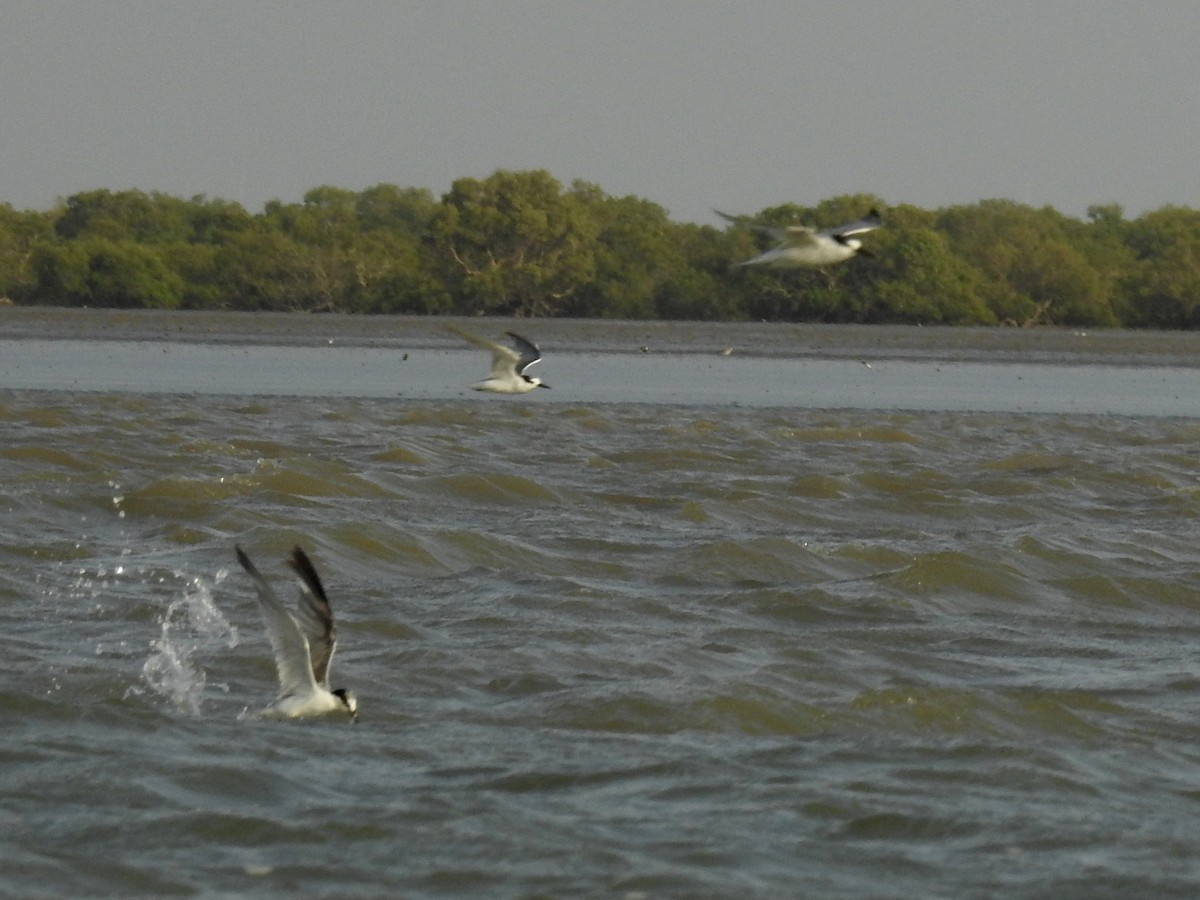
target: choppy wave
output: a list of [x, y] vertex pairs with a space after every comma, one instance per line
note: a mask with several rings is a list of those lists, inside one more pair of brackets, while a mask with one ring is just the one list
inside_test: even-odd
[[[872, 895], [884, 883], [898, 896], [1105, 896], [1134, 885], [1157, 896], [1191, 896], [1199, 882], [1187, 836], [1197, 800], [1194, 649], [1200, 636], [1200, 490], [1193, 452], [1200, 430], [1193, 419], [600, 406], [518, 406], [511, 403], [49, 395], [30, 392], [0, 398], [1, 613], [13, 663], [0, 678], [0, 707], [10, 728], [0, 758], [6, 796], [5, 873], [18, 893], [314, 892], [356, 894], [747, 896]], [[299, 542], [317, 559], [342, 625], [334, 676], [360, 694], [362, 724], [243, 722], [238, 713], [270, 701], [277, 684], [250, 585], [231, 559], [238, 541], [287, 592], [286, 553]]]

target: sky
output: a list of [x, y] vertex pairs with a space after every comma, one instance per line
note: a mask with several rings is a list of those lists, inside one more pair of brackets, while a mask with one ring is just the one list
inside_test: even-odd
[[41, 211], [80, 191], [135, 189], [236, 201], [258, 213], [267, 201], [299, 202], [312, 187], [327, 185], [358, 191], [382, 183], [429, 189], [438, 198], [460, 177], [484, 178], [498, 170], [546, 169], [565, 186], [579, 178], [614, 196], [634, 195], [662, 205], [674, 221], [721, 224], [712, 209], [748, 214], [786, 202], [809, 206], [838, 195], [860, 193], [930, 209], [1000, 197], [1085, 218], [1089, 205], [1118, 203], [1130, 218], [1165, 205], [1200, 207], [1200, 2], [1180, 0], [625, 0], [3, 0], [0, 4], [0, 203]]

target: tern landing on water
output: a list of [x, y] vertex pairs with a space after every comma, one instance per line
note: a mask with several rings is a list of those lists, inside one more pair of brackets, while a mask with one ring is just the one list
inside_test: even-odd
[[357, 722], [357, 704], [354, 695], [344, 689], [330, 690], [328, 682], [329, 667], [336, 645], [336, 627], [330, 605], [316, 570], [302, 549], [295, 547], [289, 563], [299, 577], [300, 594], [295, 615], [286, 608], [243, 550], [236, 546], [237, 559], [255, 582], [261, 613], [274, 654], [280, 683], [280, 693], [276, 702], [261, 712], [264, 716], [280, 718], [313, 717], [335, 712], [349, 715]]
[[776, 226], [759, 223], [746, 217], [729, 215], [716, 209], [717, 214], [734, 223], [744, 225], [772, 236], [780, 245], [737, 265], [741, 266], [760, 265], [776, 268], [817, 268], [844, 261], [858, 254], [871, 256], [856, 236], [883, 226], [879, 212], [873, 209], [864, 219], [835, 228], [818, 231], [806, 226]]
[[489, 377], [470, 386], [475, 390], [514, 394], [525, 393], [539, 387], [550, 388], [539, 379], [526, 374], [527, 370], [541, 360], [541, 353], [536, 344], [511, 331], [505, 333], [514, 342], [512, 347], [485, 339], [452, 325], [446, 325], [448, 330], [470, 342], [490, 351], [492, 355], [492, 367]]

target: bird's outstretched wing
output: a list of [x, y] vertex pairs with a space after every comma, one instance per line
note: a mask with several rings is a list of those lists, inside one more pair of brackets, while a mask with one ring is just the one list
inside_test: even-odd
[[313, 678], [318, 685], [328, 688], [328, 673], [332, 657], [336, 648], [337, 629], [331, 608], [321, 581], [311, 561], [300, 547], [295, 546], [289, 563], [300, 579], [300, 590], [296, 620], [307, 639]]
[[883, 226], [883, 220], [877, 210], [872, 209], [868, 215], [862, 219], [830, 230], [826, 233], [843, 238], [875, 230]]
[[261, 613], [266, 631], [274, 653], [280, 686], [280, 696], [311, 693], [316, 687], [309, 655], [309, 645], [295, 617], [284, 607], [273, 590], [240, 546], [235, 546], [238, 561], [255, 582]]
[[492, 353], [492, 364], [491, 377], [502, 378], [507, 376], [510, 370], [516, 369], [520, 363], [521, 356], [516, 350], [502, 344], [481, 337], [452, 324], [447, 324], [445, 329]]
[[505, 334], [513, 341], [518, 354], [516, 365], [517, 374], [523, 374], [525, 370], [541, 360], [541, 351], [535, 343], [512, 331], [506, 331]]
[[796, 246], [811, 245], [816, 243], [816, 232], [812, 227], [798, 225], [786, 226], [776, 226], [758, 222], [746, 216], [736, 216], [725, 213], [719, 210], [713, 210], [718, 214], [730, 222], [750, 228], [769, 235], [780, 245]]

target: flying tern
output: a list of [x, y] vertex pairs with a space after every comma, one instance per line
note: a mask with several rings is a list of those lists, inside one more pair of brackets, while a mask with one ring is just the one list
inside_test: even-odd
[[357, 701], [353, 694], [344, 689], [330, 690], [328, 680], [330, 663], [336, 647], [336, 624], [322, 583], [311, 561], [300, 547], [295, 547], [288, 562], [298, 577], [300, 589], [296, 613], [288, 610], [240, 546], [235, 546], [238, 561], [255, 582], [261, 614], [274, 652], [280, 685], [280, 693], [275, 703], [263, 710], [261, 715], [277, 718], [307, 718], [332, 713], [347, 714], [357, 722]]
[[492, 368], [488, 377], [471, 385], [474, 390], [513, 394], [525, 393], [539, 387], [550, 388], [540, 378], [528, 376], [527, 370], [541, 360], [541, 351], [533, 342], [511, 331], [505, 332], [512, 342], [511, 346], [485, 339], [449, 323], [446, 328], [453, 333], [478, 346], [488, 350], [492, 353]]
[[775, 226], [761, 223], [747, 217], [730, 215], [715, 209], [714, 212], [731, 222], [749, 227], [769, 235], [778, 242], [778, 246], [736, 265], [740, 266], [761, 265], [774, 268], [817, 268], [844, 261], [858, 254], [870, 256], [870, 252], [864, 248], [860, 239], [856, 236], [882, 227], [883, 222], [878, 212], [873, 208], [865, 218], [839, 227], [819, 231], [807, 226]]

